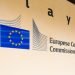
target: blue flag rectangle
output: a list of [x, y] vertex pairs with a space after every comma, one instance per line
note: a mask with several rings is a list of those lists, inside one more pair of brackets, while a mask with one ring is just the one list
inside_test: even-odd
[[0, 47], [4, 47], [15, 48], [28, 49], [30, 48], [30, 32], [27, 30], [17, 28], [4, 25], [0, 24]]

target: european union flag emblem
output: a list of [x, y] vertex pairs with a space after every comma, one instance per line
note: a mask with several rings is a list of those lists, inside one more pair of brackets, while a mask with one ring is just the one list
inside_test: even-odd
[[30, 48], [30, 32], [27, 30], [17, 28], [4, 25], [0, 24], [0, 47], [4, 47], [13, 48], [28, 49]]

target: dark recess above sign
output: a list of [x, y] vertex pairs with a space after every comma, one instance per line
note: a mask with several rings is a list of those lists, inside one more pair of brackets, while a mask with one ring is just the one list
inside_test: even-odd
[[75, 0], [66, 0], [68, 1], [74, 4], [75, 4]]

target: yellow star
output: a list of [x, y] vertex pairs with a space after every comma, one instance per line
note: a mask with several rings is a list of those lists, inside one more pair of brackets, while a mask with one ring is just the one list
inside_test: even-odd
[[21, 36], [22, 37], [23, 37], [22, 33]]
[[10, 35], [12, 35], [11, 31], [9, 34]]
[[19, 31], [15, 30], [16, 33]]
[[11, 38], [9, 41], [12, 42]]
[[19, 31], [18, 34], [21, 34]]
[[24, 38], [21, 38], [21, 40], [24, 40]]
[[12, 42], [12, 45], [14, 45], [14, 42]]
[[11, 36], [8, 36], [8, 38], [11, 38]]
[[21, 44], [22, 43], [18, 43], [19, 47]]
[[21, 45], [23, 43], [21, 40]]
[[11, 32], [14, 33], [14, 30]]
[[15, 44], [16, 47], [18, 44]]

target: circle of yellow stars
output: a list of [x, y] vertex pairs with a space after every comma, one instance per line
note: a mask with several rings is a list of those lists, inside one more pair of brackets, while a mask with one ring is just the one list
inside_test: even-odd
[[[12, 30], [9, 34], [8, 39], [9, 37], [9, 42], [14, 46], [20, 46], [23, 42], [22, 41], [24, 40], [23, 36], [20, 31], [16, 30]], [[12, 38], [12, 34], [13, 34], [16, 33], [20, 35], [21, 41], [19, 43], [15, 43], [11, 38]]]

